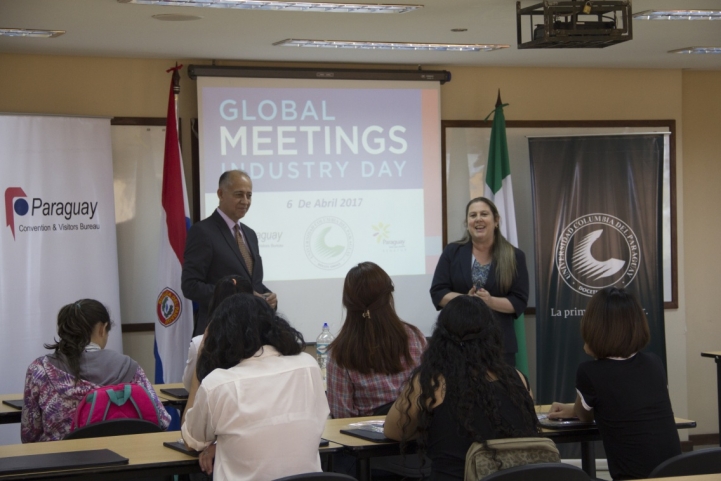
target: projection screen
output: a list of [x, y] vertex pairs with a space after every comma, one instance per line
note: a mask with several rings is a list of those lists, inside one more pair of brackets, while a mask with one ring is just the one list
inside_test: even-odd
[[264, 284], [279, 296], [278, 311], [305, 335], [306, 341], [313, 342], [326, 321], [337, 334], [343, 321], [342, 300], [343, 281], [350, 268], [365, 260], [377, 263], [393, 278], [398, 316], [429, 334], [436, 315], [428, 293], [434, 268], [442, 249], [442, 222], [439, 82], [422, 81], [383, 81], [234, 78], [198, 77], [201, 219], [210, 215], [218, 205], [217, 191], [219, 174], [232, 168], [247, 171], [253, 182], [252, 206], [242, 221], [257, 232], [264, 271]]

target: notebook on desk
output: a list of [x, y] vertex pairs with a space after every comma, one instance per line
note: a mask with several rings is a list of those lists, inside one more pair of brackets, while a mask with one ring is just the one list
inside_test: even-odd
[[41, 454], [7, 457], [3, 457], [0, 466], [0, 475], [22, 474], [32, 472], [55, 471], [53, 470], [97, 467], [128, 464], [128, 459], [108, 449], [91, 450]]
[[183, 441], [182, 441], [164, 442], [163, 441], [163, 445], [168, 448], [175, 450], [187, 455], [195, 457], [199, 456], [200, 452], [190, 448], [186, 447]]
[[23, 406], [23, 399], [15, 399], [13, 400], [3, 400], [2, 403], [4, 404], [12, 407], [19, 410], [22, 410]]
[[339, 433], [345, 434], [356, 437], [373, 442], [393, 442], [393, 440], [386, 438], [384, 434], [381, 431], [380, 433], [372, 430], [359, 428], [357, 429], [341, 429]]
[[161, 388], [159, 392], [181, 399], [188, 399], [190, 393], [186, 389], [182, 388]]
[[[200, 452], [186, 447], [183, 441], [179, 440], [180, 441], [167, 442], [163, 442], [163, 445], [168, 448], [175, 450], [187, 455], [195, 457], [199, 456]], [[321, 438], [319, 445], [319, 447], [325, 447], [329, 446], [329, 441], [325, 439]]]
[[549, 419], [547, 414], [537, 414], [540, 426], [549, 429], [573, 429], [595, 426], [595, 421], [583, 421], [576, 417], [572, 418]]
[[373, 420], [371, 421], [363, 421], [351, 424], [346, 428], [340, 430], [340, 433], [345, 434], [367, 440], [373, 442], [394, 442], [385, 436], [383, 428], [384, 426], [384, 421], [380, 420]]

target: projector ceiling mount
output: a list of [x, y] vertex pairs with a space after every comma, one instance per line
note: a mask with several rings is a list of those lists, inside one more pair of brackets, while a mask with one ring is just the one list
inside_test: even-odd
[[[632, 39], [631, 0], [545, 1], [522, 9], [521, 2], [517, 1], [517, 40], [519, 49], [560, 48], [603, 48]], [[521, 23], [524, 16], [528, 16], [530, 23], [530, 40], [523, 42], [522, 28]], [[538, 20], [541, 16], [544, 23], [534, 23], [534, 15]]]

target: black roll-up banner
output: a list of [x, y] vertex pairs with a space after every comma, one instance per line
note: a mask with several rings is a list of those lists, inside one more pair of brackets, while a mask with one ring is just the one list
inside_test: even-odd
[[646, 350], [656, 354], [666, 363], [665, 349], [662, 266], [662, 185], [664, 138], [659, 134], [529, 138], [530, 162], [533, 194], [536, 273], [537, 385], [537, 403], [546, 404], [554, 401], [571, 402], [575, 399], [575, 374], [579, 363], [591, 359], [584, 351], [580, 331], [580, 321], [590, 297], [601, 288], [615, 286], [635, 293], [646, 312], [652, 339]]

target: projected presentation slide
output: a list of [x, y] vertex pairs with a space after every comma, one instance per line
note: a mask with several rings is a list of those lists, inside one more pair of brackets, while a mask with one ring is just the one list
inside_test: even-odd
[[247, 171], [253, 182], [253, 204], [243, 221], [257, 232], [267, 282], [343, 278], [351, 267], [366, 260], [378, 263], [392, 276], [432, 275], [441, 248], [440, 134], [439, 87], [436, 82], [417, 82], [199, 78], [202, 212], [205, 218], [217, 207], [218, 176], [229, 168]]

